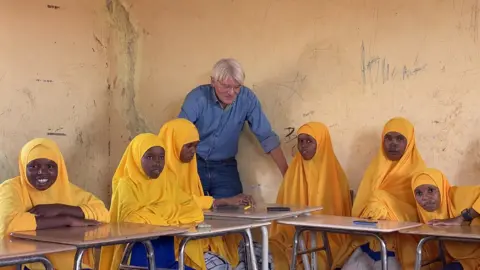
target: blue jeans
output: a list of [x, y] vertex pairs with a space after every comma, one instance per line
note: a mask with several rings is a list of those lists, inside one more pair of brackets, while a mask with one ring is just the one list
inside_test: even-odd
[[239, 173], [237, 167], [237, 162], [235, 158], [231, 158], [223, 161], [207, 161], [197, 155], [197, 165], [198, 171], [205, 195], [211, 196], [216, 199], [232, 197], [237, 195], [243, 192], [242, 184], [240, 180]]
[[442, 269], [445, 270], [463, 270], [463, 266], [458, 262], [453, 262], [448, 264]]
[[[174, 241], [174, 237], [166, 236], [151, 241], [155, 254], [155, 263], [157, 268], [178, 269], [178, 263], [175, 258]], [[133, 245], [130, 261], [130, 266], [139, 266], [148, 267], [148, 261], [146, 253], [146, 249], [142, 243], [137, 243]], [[185, 268], [190, 270], [193, 268], [185, 267]]]

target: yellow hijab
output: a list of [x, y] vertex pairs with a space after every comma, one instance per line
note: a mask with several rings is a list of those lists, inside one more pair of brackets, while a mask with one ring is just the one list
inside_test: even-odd
[[[187, 120], [179, 118], [169, 121], [162, 126], [159, 135], [164, 143], [167, 155], [166, 160], [166, 166], [172, 173], [172, 179], [176, 181], [183, 191], [192, 196], [199, 207], [203, 209], [211, 209], [213, 202], [213, 197], [204, 195], [203, 188], [198, 174], [196, 154], [189, 163], [185, 163], [180, 160], [180, 154], [184, 145], [192, 142], [199, 141], [199, 136], [198, 131], [194, 124]], [[234, 266], [238, 264], [238, 246], [240, 238], [235, 235], [228, 235], [226, 236], [218, 237], [196, 241], [202, 244], [204, 249], [198, 250], [190, 250], [191, 257], [198, 257], [197, 261], [203, 260], [203, 251], [210, 250], [215, 253], [226, 259], [230, 264]], [[194, 251], [198, 255], [194, 256]]]
[[[109, 222], [108, 210], [105, 207], [103, 202], [92, 195], [69, 182], [68, 175], [63, 156], [55, 142], [49, 139], [39, 138], [30, 141], [22, 148], [19, 158], [19, 176], [6, 181], [0, 185], [0, 231], [0, 235], [4, 236], [11, 232], [18, 231], [36, 230], [37, 226], [35, 216], [27, 212], [36, 205], [45, 204], [62, 204], [81, 207], [86, 219], [96, 220], [102, 222]], [[50, 159], [56, 163], [58, 167], [58, 175], [54, 184], [46, 190], [41, 191], [32, 186], [28, 180], [26, 174], [26, 167], [29, 162], [41, 158]], [[60, 269], [73, 269], [73, 260], [75, 252], [65, 252], [46, 256], [52, 261], [55, 268]], [[93, 254], [90, 250], [85, 257], [84, 264], [94, 266]], [[38, 264], [29, 265], [29, 269], [44, 269]]]
[[[149, 179], [142, 168], [141, 160], [145, 152], [152, 147], [164, 147], [161, 141], [155, 134], [145, 133], [137, 136], [132, 140], [127, 148], [113, 177], [112, 186], [112, 200], [110, 210], [110, 214], [112, 222], [127, 222], [148, 224], [164, 226], [195, 223], [203, 221], [203, 213], [190, 196], [181, 191], [177, 184], [169, 178], [172, 174], [165, 168], [157, 179]], [[101, 269], [117, 269], [120, 263], [125, 245], [118, 245], [113, 247], [106, 247], [102, 249], [100, 264]]]
[[[328, 129], [324, 124], [316, 122], [311, 122], [304, 125], [298, 130], [297, 134], [307, 134], [313, 137], [317, 143], [316, 153], [311, 160], [304, 160], [298, 151], [285, 176], [277, 196], [276, 203], [303, 206], [323, 206], [323, 210], [313, 214], [320, 214], [344, 216], [350, 216], [351, 210], [351, 201], [348, 180], [342, 168], [335, 155]], [[294, 230], [291, 226], [279, 225], [275, 223], [272, 225], [270, 242], [275, 263], [275, 267], [279, 269], [289, 269], [290, 253], [286, 250], [291, 250], [293, 238]], [[339, 235], [332, 235], [328, 238], [333, 252], [335, 252], [345, 239]], [[318, 258], [319, 268], [323, 269], [326, 268], [326, 261], [323, 253], [319, 253]], [[322, 239], [319, 235], [317, 239], [317, 245], [322, 246]]]
[[[473, 208], [475, 211], [480, 212], [480, 186], [467, 186], [459, 187], [455, 186], [451, 187], [445, 175], [439, 170], [429, 168], [416, 174], [413, 179], [412, 186], [413, 192], [419, 186], [426, 184], [436, 186], [439, 190], [441, 202], [440, 208], [433, 212], [426, 211], [421, 206], [417, 204], [417, 208], [419, 217], [422, 222], [426, 223], [431, 220], [436, 219], [445, 219], [454, 218], [460, 216], [462, 211], [467, 208]], [[453, 259], [460, 262], [465, 270], [473, 270], [480, 269], [480, 245], [475, 243], [469, 243], [453, 242], [447, 241], [445, 245], [446, 250]], [[480, 218], [472, 221], [471, 225], [476, 226], [480, 225]]]
[[[411, 188], [411, 180], [414, 173], [425, 168], [424, 162], [420, 154], [417, 149], [415, 140], [414, 127], [409, 121], [403, 118], [392, 118], [385, 126], [382, 135], [382, 143], [378, 153], [368, 168], [360, 184], [352, 211], [353, 216], [377, 219], [381, 219], [411, 221], [416, 221], [415, 199], [412, 195]], [[387, 158], [383, 150], [384, 136], [389, 132], [397, 132], [403, 135], [407, 140], [407, 146], [404, 154], [399, 161], [392, 161]]]
[[199, 141], [199, 134], [197, 129], [194, 124], [187, 120], [182, 118], [178, 118], [167, 122], [162, 127], [159, 134], [160, 137], [164, 138], [165, 148], [167, 152], [166, 163], [167, 168], [175, 175], [175, 179], [183, 190], [187, 193], [193, 196], [198, 205], [203, 209], [211, 209], [213, 202], [213, 197], [209, 196], [204, 196], [203, 188], [198, 173], [196, 155], [194, 157], [189, 163], [185, 163], [180, 160], [180, 154], [182, 149], [185, 144]]
[[[352, 216], [364, 218], [392, 220], [399, 221], [418, 221], [415, 200], [411, 190], [411, 182], [412, 178], [415, 173], [424, 169], [425, 165], [423, 160], [416, 146], [414, 128], [412, 124], [406, 119], [398, 117], [390, 120], [385, 125], [382, 133], [381, 146], [376, 157], [373, 160], [366, 171], [358, 189], [357, 195], [352, 208]], [[404, 269], [414, 268], [416, 241], [413, 236], [393, 234], [385, 236], [388, 249], [395, 251], [398, 259]], [[383, 148], [385, 135], [390, 132], [397, 132], [403, 135], [407, 140], [407, 144], [404, 155], [399, 161], [392, 161], [388, 159], [384, 152]], [[375, 251], [380, 250], [377, 241], [361, 237], [353, 237], [351, 244], [344, 245], [342, 249], [334, 261], [337, 266], [342, 265], [357, 247], [368, 242], [370, 243], [370, 248]]]

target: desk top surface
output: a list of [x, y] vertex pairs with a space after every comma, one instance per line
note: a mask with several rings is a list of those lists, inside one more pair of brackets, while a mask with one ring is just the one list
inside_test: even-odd
[[231, 220], [214, 219], [210, 220], [205, 220], [204, 224], [207, 224], [211, 226], [210, 228], [190, 228], [188, 232], [181, 233], [180, 236], [206, 236], [214, 234], [226, 233], [236, 231], [240, 231], [248, 229], [259, 228], [257, 227], [267, 226], [271, 224], [270, 222], [258, 222], [251, 220]]
[[400, 233], [409, 234], [428, 236], [441, 236], [455, 238], [459, 238], [480, 239], [480, 226], [432, 226], [423, 224], [425, 225], [417, 227], [404, 230], [400, 231]]
[[[322, 207], [304, 207], [284, 205], [270, 204], [264, 205], [259, 205], [246, 210], [242, 206], [238, 209], [219, 209], [205, 210], [204, 214], [206, 218], [233, 218], [238, 219], [238, 218], [255, 220], [270, 221], [298, 216], [321, 210], [324, 208]], [[271, 206], [285, 206], [290, 207], [290, 211], [267, 211], [267, 207]]]
[[187, 231], [188, 228], [177, 227], [159, 226], [145, 224], [127, 223], [112, 223], [108, 224], [102, 224], [97, 226], [85, 227], [66, 227], [33, 231], [16, 232], [11, 234], [12, 237], [47, 242], [72, 245], [78, 247], [105, 245], [135, 241], [139, 241], [157, 238], [158, 236], [175, 235]]
[[385, 233], [389, 233], [411, 228], [421, 226], [421, 223], [378, 220], [377, 224], [367, 225], [362, 225], [354, 224], [354, 221], [366, 220], [360, 218], [352, 217], [348, 217], [325, 215], [312, 215], [310, 216], [305, 216], [278, 221], [278, 223], [282, 224], [307, 227], [318, 228], [357, 231], [372, 232]]
[[77, 249], [74, 246], [58, 244], [42, 242], [22, 240], [18, 239], [14, 239], [10, 237], [6, 237], [0, 241], [0, 260], [12, 259], [15, 258], [22, 257], [39, 256], [47, 254], [56, 253], [58, 252], [73, 251]]

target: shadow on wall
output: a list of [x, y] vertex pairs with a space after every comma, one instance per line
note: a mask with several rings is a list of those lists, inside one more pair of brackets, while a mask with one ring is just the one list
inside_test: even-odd
[[[110, 193], [112, 176], [109, 172], [110, 143], [107, 139], [103, 140], [99, 138], [106, 138], [103, 133], [109, 131], [103, 127], [102, 123], [107, 123], [108, 119], [102, 119], [102, 115], [98, 113], [90, 118], [92, 120], [83, 125], [75, 127], [74, 149], [68, 151], [63, 151], [70, 182], [94, 194], [101, 199], [108, 205], [110, 201]], [[105, 120], [99, 122], [99, 119]], [[54, 141], [56, 138], [51, 137]]]
[[18, 174], [18, 169], [16, 169], [18, 166], [14, 161], [18, 160], [18, 157], [8, 157], [6, 153], [1, 151], [0, 152], [0, 174], [1, 178], [0, 179], [0, 183], [1, 183], [6, 180], [10, 179], [17, 176]]
[[[186, 87], [180, 87], [181, 91], [177, 86], [160, 84], [154, 88], [142, 88], [138, 91], [142, 91], [141, 96], [150, 98], [146, 98], [140, 99], [141, 104], [139, 104], [145, 114], [147, 122], [152, 124], [148, 125], [152, 128], [152, 132], [158, 132], [164, 123], [173, 119], [177, 118], [187, 94], [192, 90], [198, 86], [210, 83], [210, 71], [207, 71], [199, 76], [195, 80], [188, 83]], [[150, 108], [146, 109], [145, 106], [145, 102], [149, 103]], [[207, 66], [206, 70], [208, 70]]]
[[[449, 179], [450, 183], [454, 183], [459, 186], [475, 185], [479, 185], [480, 181], [479, 182], [480, 176], [480, 140], [472, 140], [469, 144], [465, 154], [462, 162], [459, 162], [459, 168], [456, 174], [454, 179]], [[436, 169], [442, 170], [440, 167]]]
[[[380, 143], [381, 142], [380, 137], [381, 131], [373, 129], [369, 129], [365, 130], [362, 130], [355, 138], [350, 148], [352, 153], [349, 157], [347, 163], [342, 165], [348, 177], [349, 175], [350, 189], [357, 190], [360, 183], [367, 168], [381, 146]], [[362, 172], [362, 175], [355, 175], [351, 172]]]
[[[238, 160], [240, 174], [245, 193], [250, 194], [260, 203], [274, 201], [280, 185], [283, 179], [276, 165], [269, 155], [265, 154], [260, 144], [246, 122], [241, 136], [240, 136]], [[292, 80], [282, 77], [269, 79], [252, 84], [251, 88], [259, 100], [263, 111], [269, 120], [272, 127], [279, 137], [282, 149], [288, 162], [292, 157], [292, 143], [286, 143], [286, 133], [285, 129], [289, 127], [296, 127], [295, 115], [291, 110], [293, 109], [290, 103], [294, 100], [301, 83], [296, 78], [300, 77], [296, 71]], [[275, 198], [267, 197], [272, 195], [275, 194]]]

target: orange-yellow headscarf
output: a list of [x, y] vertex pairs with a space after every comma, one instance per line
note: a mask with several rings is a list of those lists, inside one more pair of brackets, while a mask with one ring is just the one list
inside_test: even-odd
[[[368, 168], [360, 184], [352, 211], [353, 216], [377, 219], [383, 219], [409, 221], [416, 221], [415, 201], [411, 191], [411, 181], [413, 174], [425, 168], [424, 162], [420, 154], [417, 149], [415, 140], [414, 127], [409, 121], [403, 118], [392, 118], [385, 126], [382, 135], [382, 142], [381, 147], [377, 155]], [[407, 140], [407, 146], [404, 154], [399, 161], [392, 161], [387, 158], [383, 149], [384, 136], [390, 132], [397, 132], [403, 135]]]
[[[412, 186], [413, 192], [419, 186], [426, 184], [436, 186], [439, 190], [441, 202], [440, 207], [436, 211], [430, 212], [424, 210], [421, 206], [417, 204], [417, 209], [421, 222], [427, 223], [429, 221], [435, 219], [445, 219], [454, 218], [460, 216], [462, 211], [467, 208], [471, 208], [480, 213], [480, 186], [464, 186], [460, 187], [456, 186], [451, 187], [445, 175], [439, 170], [429, 168], [416, 174], [413, 179]], [[449, 242], [445, 242], [445, 248], [449, 255], [455, 260], [460, 262], [465, 270], [469, 270], [480, 269], [480, 245], [473, 243]], [[478, 218], [472, 221], [471, 225], [476, 226], [480, 225], [480, 221]]]
[[[213, 197], [204, 195], [203, 188], [198, 173], [196, 155], [189, 163], [185, 163], [180, 160], [180, 154], [183, 147], [186, 144], [199, 141], [199, 136], [198, 131], [195, 125], [186, 119], [179, 118], [166, 122], [160, 130], [159, 135], [164, 143], [167, 155], [166, 160], [166, 167], [173, 173], [172, 177], [186, 193], [192, 196], [197, 204], [203, 209], [211, 209], [213, 202]], [[230, 264], [234, 266], [238, 264], [238, 246], [240, 239], [237, 235], [226, 235], [228, 236], [218, 237], [202, 240], [203, 249], [194, 251], [190, 250], [191, 257], [198, 257], [197, 261], [203, 260], [203, 251], [210, 250], [227, 260]], [[196, 256], [192, 255], [196, 252]]]
[[[311, 122], [302, 126], [297, 133], [310, 135], [316, 140], [317, 146], [315, 156], [310, 160], [304, 160], [300, 153], [297, 152], [292, 163], [289, 167], [277, 196], [277, 204], [283, 204], [305, 206], [323, 206], [323, 210], [313, 214], [322, 214], [344, 216], [350, 216], [351, 210], [351, 201], [348, 180], [342, 168], [335, 155], [328, 129], [324, 124], [316, 122]], [[289, 269], [290, 252], [292, 245], [294, 230], [291, 226], [279, 225], [275, 223], [272, 225], [270, 242], [275, 263], [276, 269]], [[335, 252], [345, 238], [338, 235], [331, 235], [329, 238], [332, 252]], [[326, 261], [321, 252], [318, 256], [319, 268], [323, 269], [326, 268]], [[319, 235], [317, 239], [317, 246], [322, 246], [322, 239]]]
[[[176, 183], [170, 179], [171, 173], [166, 167], [157, 179], [149, 179], [142, 168], [141, 160], [145, 152], [152, 147], [163, 147], [162, 141], [154, 134], [147, 133], [136, 136], [130, 143], [126, 150], [114, 175], [112, 183], [112, 200], [110, 209], [110, 213], [112, 222], [127, 222], [148, 224], [164, 226], [195, 223], [203, 221], [203, 213], [194, 201], [192, 197], [182, 191]], [[100, 269], [118, 269], [125, 245], [118, 245], [113, 247], [106, 247], [102, 248], [100, 264]]]
[[[49, 139], [39, 138], [29, 142], [22, 148], [19, 158], [19, 168], [20, 176], [14, 178], [6, 181], [0, 185], [0, 234], [2, 237], [11, 232], [18, 231], [36, 230], [37, 226], [35, 216], [27, 212], [36, 205], [45, 204], [63, 204], [73, 206], [77, 206], [81, 208], [86, 219], [96, 220], [102, 222], [108, 222], [109, 218], [108, 211], [105, 207], [103, 202], [91, 194], [70, 183], [63, 156], [55, 142]], [[26, 171], [26, 167], [29, 162], [41, 158], [50, 159], [56, 163], [58, 167], [58, 175], [54, 184], [46, 190], [42, 191], [38, 190], [30, 184], [27, 178]], [[74, 252], [66, 252], [46, 256], [52, 261], [55, 268], [62, 269], [71, 269], [73, 265]], [[86, 257], [83, 264], [93, 266], [93, 254], [89, 251]], [[33, 264], [28, 268], [33, 269], [44, 268], [37, 264]]]
[[209, 196], [204, 196], [203, 188], [198, 174], [196, 154], [190, 163], [183, 163], [180, 159], [180, 154], [183, 147], [186, 144], [199, 141], [199, 136], [198, 131], [194, 124], [187, 120], [182, 118], [178, 118], [167, 122], [162, 127], [159, 133], [160, 137], [164, 138], [165, 147], [167, 151], [166, 165], [175, 176], [176, 180], [182, 189], [189, 194], [191, 194], [202, 209], [211, 209], [213, 202], [213, 197]]
[[[360, 184], [352, 210], [352, 216], [366, 218], [391, 220], [400, 221], [418, 221], [415, 200], [411, 190], [411, 183], [412, 177], [415, 173], [424, 169], [425, 165], [423, 160], [417, 149], [415, 140], [414, 127], [409, 121], [403, 118], [398, 117], [390, 120], [386, 123], [382, 133], [381, 146], [377, 155], [368, 167]], [[413, 266], [415, 259], [416, 240], [411, 236], [393, 234], [385, 236], [388, 249], [395, 251], [398, 258], [404, 269], [409, 269]], [[390, 132], [397, 132], [403, 135], [407, 140], [407, 144], [403, 157], [398, 161], [392, 161], [387, 158], [383, 148], [385, 135]], [[335, 261], [337, 266], [342, 264], [352, 254], [353, 250], [359, 246], [368, 242], [373, 250], [378, 251], [379, 247], [377, 241], [363, 238], [353, 238], [351, 245], [345, 245], [339, 253]]]

